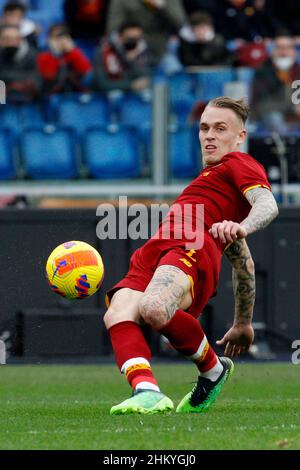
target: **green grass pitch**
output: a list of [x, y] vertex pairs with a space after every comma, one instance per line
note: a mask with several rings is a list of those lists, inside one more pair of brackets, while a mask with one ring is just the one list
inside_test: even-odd
[[[0, 449], [50, 449], [155, 450], [242, 449], [300, 449], [300, 366], [289, 364], [274, 363], [270, 364], [238, 364], [234, 374], [209, 412], [201, 415], [178, 415], [174, 414], [145, 416], [137, 415], [109, 417], [110, 406], [128, 397], [131, 391], [114, 365], [84, 366], [1, 366], [0, 374]], [[189, 392], [197, 375], [193, 364], [171, 364], [154, 364], [153, 368], [163, 391], [173, 399], [176, 405], [185, 393]]]

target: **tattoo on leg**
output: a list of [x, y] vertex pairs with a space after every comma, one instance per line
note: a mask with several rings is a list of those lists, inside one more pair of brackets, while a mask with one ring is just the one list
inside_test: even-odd
[[186, 292], [185, 286], [177, 279], [179, 274], [182, 272], [179, 268], [172, 266], [161, 266], [158, 269], [146, 290], [144, 295], [140, 303], [140, 311], [143, 318], [154, 328], [161, 328], [172, 318], [182, 301]]

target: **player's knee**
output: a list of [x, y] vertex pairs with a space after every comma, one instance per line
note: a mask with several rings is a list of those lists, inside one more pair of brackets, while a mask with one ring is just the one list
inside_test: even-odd
[[104, 315], [103, 320], [106, 327], [108, 330], [112, 325], [112, 317], [114, 316], [113, 313], [114, 313], [112, 308], [110, 306]]
[[140, 315], [146, 323], [155, 329], [160, 329], [164, 327], [167, 322], [167, 314], [166, 307], [159, 302], [153, 295], [149, 295], [145, 294], [141, 299], [139, 303], [139, 311]]
[[139, 300], [142, 295], [142, 292], [128, 292], [124, 289], [116, 292], [112, 298], [110, 305], [104, 316], [104, 323], [107, 329], [108, 329], [115, 325], [126, 321], [130, 321], [139, 323], [140, 319], [138, 308], [138, 304]]
[[126, 321], [125, 315], [123, 310], [118, 308], [117, 306], [111, 305], [106, 312], [103, 318], [104, 322], [105, 325], [107, 329], [111, 328], [114, 325], [123, 321]]

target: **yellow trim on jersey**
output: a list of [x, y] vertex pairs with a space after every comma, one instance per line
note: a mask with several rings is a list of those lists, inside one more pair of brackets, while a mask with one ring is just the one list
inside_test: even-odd
[[262, 187], [266, 189], [271, 190], [270, 187], [266, 186], [267, 185], [258, 184], [256, 185], [254, 185], [247, 188], [243, 191], [243, 195], [250, 190], [260, 187]]
[[180, 258], [179, 260], [183, 262], [186, 266], [190, 268], [191, 266], [192, 268], [192, 263], [190, 262], [185, 258]]
[[194, 249], [191, 250], [187, 253], [186, 254], [187, 256], [195, 262], [197, 261], [195, 260], [197, 259], [193, 258], [193, 256], [196, 252], [196, 250], [192, 250]]
[[190, 279], [191, 289], [191, 293], [193, 300], [194, 298], [194, 281], [191, 275], [188, 275], [189, 281]]
[[108, 295], [106, 293], [105, 298], [105, 303], [107, 308], [109, 308], [110, 304], [110, 300]]

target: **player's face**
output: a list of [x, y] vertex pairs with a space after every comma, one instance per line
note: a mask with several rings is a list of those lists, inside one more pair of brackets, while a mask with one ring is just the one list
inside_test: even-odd
[[246, 131], [243, 126], [241, 121], [235, 113], [231, 109], [223, 108], [219, 108], [211, 106], [207, 106], [201, 116], [199, 136], [201, 146], [203, 162], [203, 166], [212, 165], [218, 163], [225, 154], [234, 151], [239, 151], [240, 147], [246, 136]]

